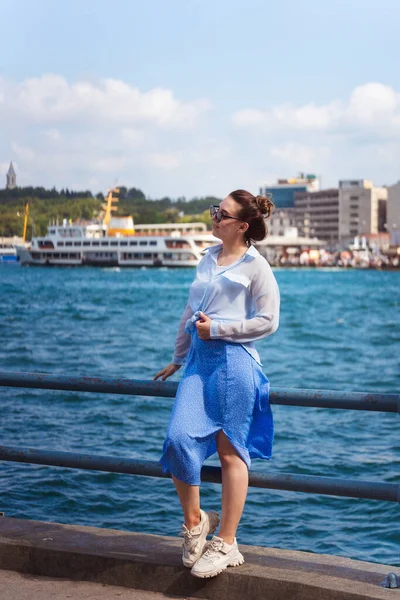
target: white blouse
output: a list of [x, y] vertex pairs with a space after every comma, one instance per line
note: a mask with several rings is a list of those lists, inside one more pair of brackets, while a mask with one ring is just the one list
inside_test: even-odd
[[229, 342], [240, 343], [254, 358], [260, 364], [260, 358], [254, 346], [255, 341], [273, 334], [278, 329], [280, 301], [279, 289], [270, 265], [254, 246], [250, 246], [244, 256], [230, 265], [223, 267], [217, 266], [217, 259], [222, 247], [222, 243], [204, 250], [204, 256], [196, 268], [196, 277], [190, 288], [189, 300], [180, 321], [172, 363], [182, 365], [190, 347], [191, 334], [201, 311], [212, 320], [210, 331], [210, 339], [221, 339]]

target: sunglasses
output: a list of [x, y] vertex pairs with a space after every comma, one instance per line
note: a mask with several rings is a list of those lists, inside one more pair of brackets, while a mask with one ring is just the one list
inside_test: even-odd
[[220, 206], [211, 205], [210, 208], [210, 214], [211, 218], [215, 218], [218, 224], [219, 223], [220, 223], [222, 219], [227, 219], [242, 220], [240, 218], [228, 215], [222, 213], [219, 207]]

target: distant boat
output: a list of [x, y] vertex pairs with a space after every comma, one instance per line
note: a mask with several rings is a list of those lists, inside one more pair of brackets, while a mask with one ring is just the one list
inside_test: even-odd
[[124, 217], [112, 216], [112, 212], [116, 207], [112, 205], [119, 200], [112, 194], [119, 191], [115, 189], [109, 192], [105, 209], [105, 215], [102, 221], [94, 221], [86, 223], [69, 223], [65, 219], [62, 225], [49, 225], [46, 236], [33, 237], [29, 248], [17, 245], [17, 252], [22, 265], [63, 266], [158, 267], [189, 267], [196, 266], [201, 258], [203, 250], [219, 241], [215, 236], [208, 232], [205, 223], [181, 223], [134, 225], [131, 216]]
[[13, 245], [2, 243], [0, 243], [0, 264], [18, 264], [20, 260], [15, 247]]

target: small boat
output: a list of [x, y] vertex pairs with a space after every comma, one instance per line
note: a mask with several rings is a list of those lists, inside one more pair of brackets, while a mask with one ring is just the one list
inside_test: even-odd
[[15, 247], [13, 245], [4, 243], [0, 243], [0, 264], [19, 264], [20, 260]]

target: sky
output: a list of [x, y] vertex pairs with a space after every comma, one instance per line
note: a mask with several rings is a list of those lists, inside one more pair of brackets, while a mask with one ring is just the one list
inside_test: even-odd
[[139, 188], [150, 198], [215, 195], [221, 197], [240, 187], [257, 194], [260, 186], [303, 172], [321, 176], [322, 188], [336, 187], [339, 179], [370, 179], [377, 185], [390, 185], [400, 180], [400, 47], [398, 41], [400, 6], [399, 0], [336, 0], [330, 3], [319, 0], [200, 0], [58, 0], [0, 0], [0, 187], [5, 186], [5, 176], [11, 159], [17, 173], [17, 184], [104, 192], [115, 184]]

